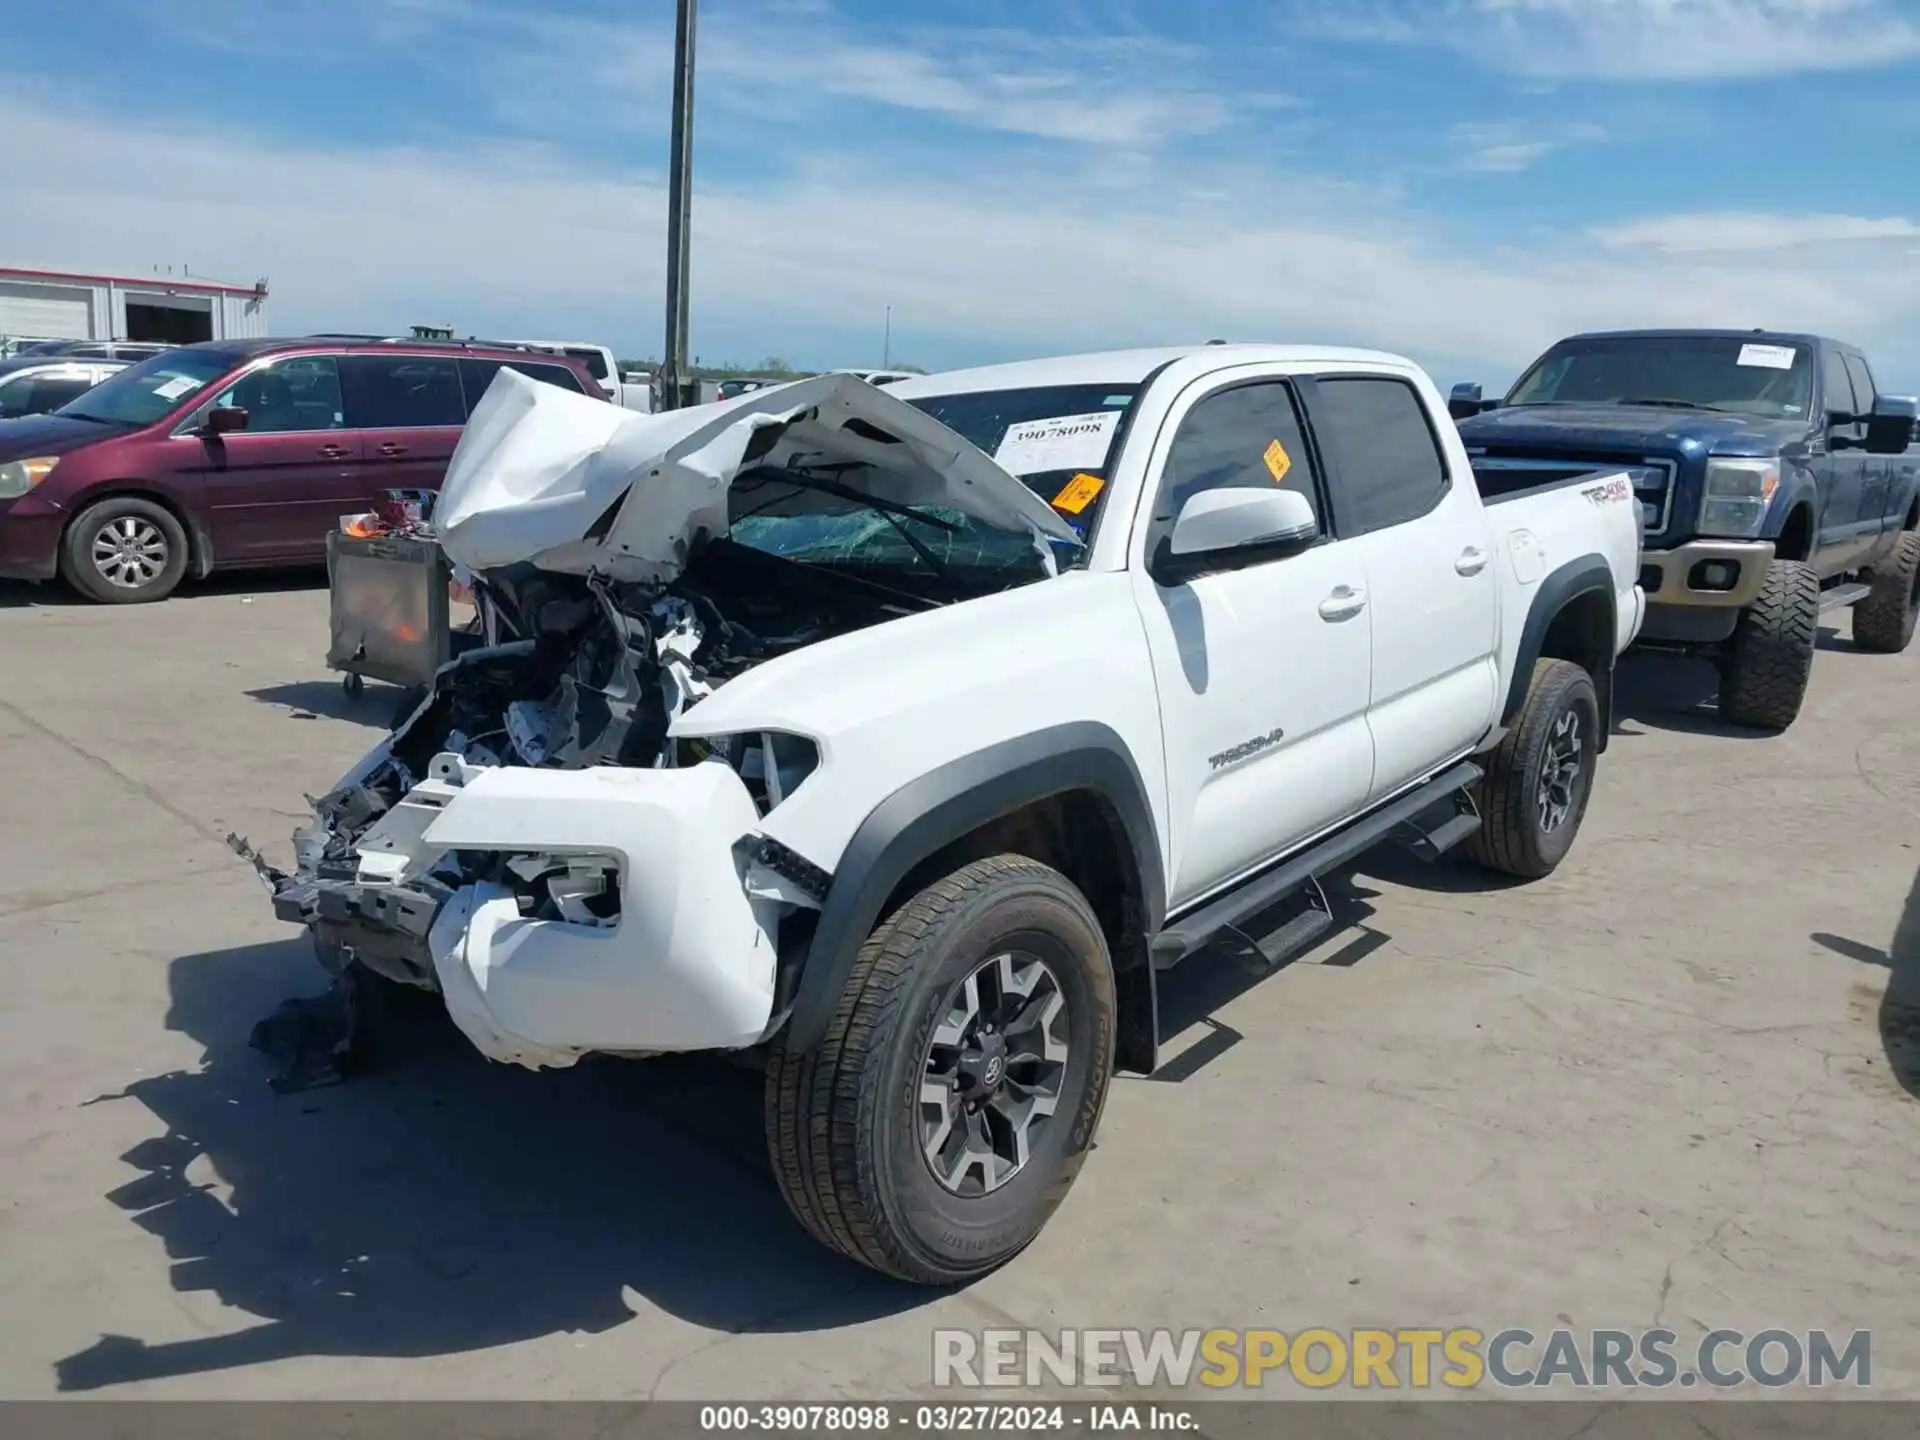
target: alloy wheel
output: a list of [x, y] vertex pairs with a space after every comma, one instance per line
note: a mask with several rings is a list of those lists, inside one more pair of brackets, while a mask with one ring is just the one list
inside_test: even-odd
[[152, 521], [137, 515], [123, 515], [108, 521], [95, 535], [91, 547], [91, 558], [96, 570], [107, 581], [118, 588], [137, 589], [152, 583], [162, 575], [168, 565], [169, 549], [166, 537]]
[[1070, 1053], [1067, 1000], [1053, 971], [1037, 956], [1012, 950], [984, 961], [949, 993], [923, 1063], [920, 1097], [920, 1137], [928, 1167], [942, 1186], [960, 1196], [990, 1194], [1014, 1178], [1028, 1162], [1035, 1141], [1052, 1119], [1060, 1103]]
[[1537, 801], [1538, 816], [1542, 835], [1552, 835], [1563, 826], [1576, 807], [1584, 780], [1584, 742], [1579, 711], [1570, 707], [1561, 716], [1549, 734]]

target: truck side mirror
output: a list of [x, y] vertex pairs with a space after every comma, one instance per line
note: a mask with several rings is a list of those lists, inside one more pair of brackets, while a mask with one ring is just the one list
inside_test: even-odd
[[1865, 449], [1872, 454], [1902, 454], [1914, 443], [1917, 419], [1920, 415], [1920, 402], [1911, 397], [1881, 396], [1876, 399], [1868, 417]]
[[1149, 571], [1160, 585], [1176, 585], [1216, 568], [1230, 568], [1234, 557], [1272, 557], [1317, 540], [1321, 529], [1311, 501], [1299, 492], [1260, 485], [1216, 488], [1194, 494], [1184, 502], [1170, 534], [1158, 543]]
[[1482, 386], [1476, 383], [1464, 382], [1453, 386], [1448, 403], [1449, 414], [1457, 421], [1468, 419], [1482, 412], [1485, 408]]

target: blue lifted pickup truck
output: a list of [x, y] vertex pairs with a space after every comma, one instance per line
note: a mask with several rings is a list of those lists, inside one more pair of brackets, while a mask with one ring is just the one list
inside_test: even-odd
[[1477, 385], [1455, 386], [1450, 405], [1484, 491], [1509, 491], [1599, 468], [1631, 469], [1644, 523], [1642, 583], [1649, 605], [1640, 645], [1709, 656], [1720, 669], [1720, 714], [1731, 722], [1779, 732], [1792, 724], [1804, 701], [1822, 611], [1852, 606], [1854, 643], [1865, 650], [1896, 654], [1908, 647], [1920, 612], [1920, 451], [1914, 451], [1916, 401], [1880, 394], [1864, 355], [1854, 346], [1815, 336], [1757, 331], [1675, 330], [1587, 334], [1560, 341], [1532, 364], [1504, 400], [1485, 401]]

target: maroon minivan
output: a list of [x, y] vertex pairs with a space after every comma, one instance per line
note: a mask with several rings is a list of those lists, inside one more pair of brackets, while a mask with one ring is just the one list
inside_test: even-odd
[[126, 603], [164, 599], [188, 573], [201, 578], [216, 569], [320, 563], [340, 516], [366, 511], [387, 490], [438, 488], [468, 415], [502, 366], [579, 393], [607, 398], [583, 365], [564, 356], [460, 343], [312, 339], [206, 342], [170, 350], [122, 371], [52, 414], [0, 422], [0, 577], [43, 580], [58, 576], [95, 601]]

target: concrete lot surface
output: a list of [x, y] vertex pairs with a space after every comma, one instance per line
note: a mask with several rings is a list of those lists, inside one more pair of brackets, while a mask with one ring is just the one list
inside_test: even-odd
[[0, 589], [0, 948], [9, 989], [0, 1013], [0, 1395], [535, 1398], [908, 1396], [929, 1391], [933, 1328], [1451, 1326], [1872, 1329], [1874, 1391], [1920, 1395], [1914, 1255], [1920, 1251], [1920, 851], [1920, 736], [1913, 723], [1917, 657], [1866, 656], [1829, 631], [1803, 720], [1780, 739], [1725, 732], [1699, 707], [1703, 677], [1667, 661], [1630, 663], [1624, 714], [1574, 857], [1548, 882], [1507, 889], [1462, 866], [1376, 856], [1344, 888], [1358, 921], [1300, 962], [1258, 981], [1229, 962], [1186, 968], [1168, 986], [1169, 1022], [1219, 1053], [1178, 1080], [1119, 1081], [1093, 1158], [1054, 1223], [1026, 1257], [967, 1292], [935, 1295], [888, 1284], [817, 1249], [786, 1215], [762, 1156], [757, 1078], [724, 1065], [599, 1063], [547, 1076], [488, 1066], [443, 1027], [354, 1084], [282, 1098], [247, 1033], [281, 998], [322, 988], [301, 936], [273, 921], [258, 881], [221, 843], [236, 828], [282, 861], [305, 805], [377, 737], [393, 692], [348, 702], [324, 667], [325, 593], [309, 581], [217, 583], [158, 606], [106, 609], [23, 588]]

